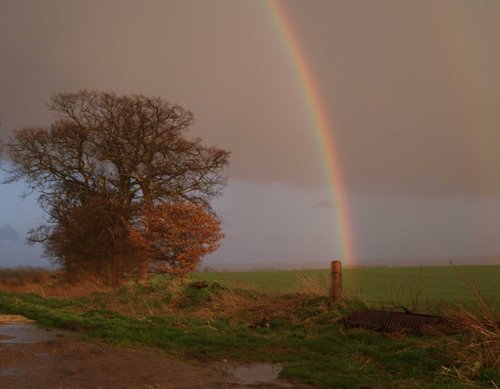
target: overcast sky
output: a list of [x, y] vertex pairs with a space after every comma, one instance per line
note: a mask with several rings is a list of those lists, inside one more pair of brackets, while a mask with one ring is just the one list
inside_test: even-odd
[[[320, 149], [301, 88], [272, 14], [264, 1], [204, 0], [156, 1], [0, 0], [0, 139], [7, 139], [10, 131], [27, 126], [49, 124], [52, 118], [45, 105], [55, 93], [76, 91], [82, 88], [160, 96], [192, 110], [197, 120], [191, 134], [232, 152], [228, 187], [214, 205], [223, 220], [226, 236], [222, 249], [211, 255], [207, 263], [326, 262], [342, 254], [336, 215], [344, 205], [332, 197]], [[500, 2], [483, 0], [375, 1], [292, 0], [281, 2], [311, 68], [334, 133], [351, 210], [356, 263], [378, 258], [404, 263], [408, 259], [500, 254]], [[42, 222], [33, 196], [21, 201], [22, 185], [0, 186], [0, 265], [41, 264], [39, 247], [24, 247], [25, 230]]]

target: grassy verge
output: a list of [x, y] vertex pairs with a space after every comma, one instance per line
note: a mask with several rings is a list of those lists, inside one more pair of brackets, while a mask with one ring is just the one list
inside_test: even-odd
[[[479, 288], [481, 295], [495, 303], [500, 309], [500, 266], [443, 266], [441, 267], [370, 267], [348, 268], [342, 270], [344, 293], [349, 296], [355, 296], [362, 299], [372, 306], [385, 306], [404, 305], [421, 309], [429, 306], [470, 303], [475, 305], [476, 297], [471, 288], [471, 284]], [[234, 272], [208, 272], [192, 273], [192, 280], [211, 280], [231, 289], [235, 288], [274, 293], [300, 293], [304, 292], [327, 295], [329, 288], [329, 270], [311, 270]]]
[[[0, 312], [25, 315], [43, 325], [79, 330], [87, 337], [113, 342], [160, 348], [180, 356], [205, 360], [230, 359], [237, 361], [258, 361], [279, 362], [285, 365], [282, 375], [290, 379], [326, 387], [341, 388], [356, 388], [364, 385], [373, 388], [458, 388], [474, 386], [491, 387], [500, 381], [498, 361], [499, 331], [494, 326], [499, 315], [486, 309], [485, 315], [491, 314], [487, 323], [482, 316], [470, 314], [468, 318], [456, 310], [456, 324], [467, 330], [438, 336], [419, 336], [375, 333], [364, 330], [346, 330], [337, 322], [343, 315], [367, 304], [357, 299], [349, 298], [333, 309], [329, 307], [327, 299], [315, 290], [304, 293], [264, 293], [253, 290], [229, 289], [214, 281], [183, 283], [157, 278], [149, 286], [127, 285], [120, 289], [89, 293], [79, 297], [47, 297], [47, 292], [41, 295], [15, 292], [0, 292]], [[470, 347], [469, 353], [464, 353], [465, 347]]]

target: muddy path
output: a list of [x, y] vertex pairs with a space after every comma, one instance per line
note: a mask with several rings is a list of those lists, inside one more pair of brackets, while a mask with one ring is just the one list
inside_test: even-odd
[[311, 386], [297, 384], [276, 378], [281, 368], [277, 365], [257, 364], [246, 366], [223, 361], [205, 362], [179, 360], [159, 351], [110, 345], [83, 341], [77, 334], [55, 330], [39, 330], [35, 324], [19, 320], [0, 323], [0, 388], [164, 388], [311, 388]]

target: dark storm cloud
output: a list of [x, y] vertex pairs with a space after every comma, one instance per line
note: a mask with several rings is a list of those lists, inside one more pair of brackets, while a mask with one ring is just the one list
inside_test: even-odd
[[13, 227], [9, 225], [5, 225], [2, 227], [0, 227], [0, 241], [18, 241], [20, 236], [19, 235], [17, 231], [12, 228]]
[[[326, 186], [321, 145], [304, 100], [304, 94], [274, 21], [260, 2], [208, 1], [102, 1], [70, 2], [60, 0], [32, 1], [3, 0], [0, 6], [0, 119], [3, 123], [0, 137], [5, 139], [8, 129], [46, 124], [52, 119], [44, 104], [57, 92], [84, 88], [153, 94], [184, 105], [195, 113], [197, 123], [192, 133], [233, 152], [229, 174], [232, 179], [260, 183], [281, 182], [300, 187]], [[426, 0], [410, 3], [387, 0], [361, 3], [319, 0], [313, 3], [292, 0], [283, 2], [316, 82], [327, 114], [333, 124], [338, 158], [347, 189], [352, 192], [379, 193], [397, 193], [407, 195], [500, 194], [499, 156], [500, 142], [500, 54], [497, 39], [500, 34], [500, 3]]]
[[[396, 258], [475, 255], [500, 252], [499, 226], [500, 198], [500, 49], [500, 1], [428, 0], [405, 2], [394, 0], [363, 1], [299, 0], [279, 1], [285, 7], [304, 61], [315, 79], [325, 114], [331, 123], [342, 182], [331, 183], [326, 175], [324, 147], [294, 65], [265, 1], [203, 0], [85, 0], [0, 0], [0, 139], [6, 139], [12, 130], [28, 126], [46, 126], [54, 119], [45, 105], [55, 93], [90, 89], [160, 96], [193, 111], [197, 121], [188, 136], [201, 136], [205, 142], [232, 151], [228, 173], [230, 180], [223, 197], [214, 201], [214, 208], [223, 220], [227, 236], [221, 249], [211, 255], [214, 261], [327, 261], [340, 257], [342, 249], [339, 210], [351, 218], [353, 243], [358, 258]], [[0, 222], [23, 230], [40, 224], [42, 215], [33, 197], [29, 207], [16, 198], [25, 189], [20, 185], [0, 186]], [[41, 257], [41, 247], [28, 247], [20, 241], [4, 243], [0, 263]], [[344, 204], [334, 204], [330, 186], [346, 191]], [[9, 240], [15, 236], [7, 225], [0, 229]]]

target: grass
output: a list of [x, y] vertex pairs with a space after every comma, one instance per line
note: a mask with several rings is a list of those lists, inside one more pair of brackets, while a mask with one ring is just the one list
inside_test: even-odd
[[[475, 285], [479, 287], [482, 296], [495, 301], [500, 306], [500, 266], [448, 266], [446, 267], [365, 267], [343, 269], [342, 273], [344, 293], [348, 296], [356, 296], [369, 304], [381, 307], [397, 305], [405, 305], [417, 307], [428, 304], [474, 303], [476, 298], [470, 286]], [[205, 272], [195, 273], [190, 277], [194, 280], [206, 280], [217, 282], [226, 287], [233, 289], [255, 290], [264, 292], [293, 293], [309, 292], [314, 288], [317, 293], [327, 294], [329, 287], [329, 270], [301, 270], [299, 271], [267, 271], [245, 272]]]
[[[447, 272], [437, 268], [414, 269], [423, 273], [412, 286], [419, 299], [429, 293], [429, 283], [421, 284], [420, 279], [446, 275], [462, 294], [449, 299], [447, 305], [436, 308], [455, 316], [455, 332], [424, 336], [378, 333], [360, 329], [347, 330], [337, 321], [347, 313], [376, 301], [387, 306], [397, 301], [383, 300], [384, 293], [378, 290], [368, 293], [385, 270], [389, 272], [389, 279], [398, 273], [400, 277], [413, 275], [408, 268], [377, 268], [373, 269], [346, 269], [344, 276], [345, 283], [354, 285], [354, 280], [362, 281], [364, 293], [361, 298], [351, 294], [339, 305], [330, 308], [326, 296], [329, 287], [321, 284], [326, 274], [320, 271], [232, 273], [196, 273], [185, 283], [160, 277], [154, 278], [148, 286], [129, 284], [117, 290], [103, 290], [95, 292], [89, 287], [86, 294], [75, 286], [75, 294], [66, 286], [64, 296], [55, 282], [46, 288], [39, 286], [39, 293], [23, 293], [18, 290], [0, 292], [0, 313], [24, 314], [42, 325], [79, 330], [88, 338], [164, 349], [179, 356], [204, 360], [223, 359], [277, 362], [284, 364], [283, 377], [324, 387], [341, 388], [356, 388], [364, 385], [373, 388], [443, 388], [492, 387], [500, 382], [498, 312], [496, 303], [487, 305], [481, 293], [496, 293], [488, 282], [477, 284], [480, 291], [468, 288], [469, 294]], [[499, 269], [491, 268], [466, 268], [467, 274], [482, 280], [481, 272], [492, 274]], [[477, 299], [475, 312], [453, 303], [461, 296], [467, 305]], [[434, 292], [443, 286], [435, 284]]]

